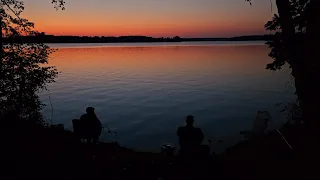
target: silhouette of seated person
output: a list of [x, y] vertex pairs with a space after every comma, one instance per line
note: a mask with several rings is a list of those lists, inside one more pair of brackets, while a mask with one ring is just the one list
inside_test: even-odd
[[88, 143], [91, 143], [92, 140], [93, 144], [96, 144], [101, 134], [102, 129], [102, 125], [100, 121], [96, 115], [94, 111], [95, 109], [92, 107], [88, 107], [86, 110], [87, 113], [82, 115], [80, 118], [80, 121], [82, 121], [85, 135], [85, 139], [86, 138]]
[[194, 121], [194, 117], [190, 115], [188, 115], [186, 119], [186, 126], [183, 127], [179, 127], [177, 131], [177, 134], [179, 138], [180, 152], [187, 153], [196, 153], [200, 151], [201, 147], [200, 147], [204, 137], [202, 130], [199, 128], [195, 128], [193, 125]]

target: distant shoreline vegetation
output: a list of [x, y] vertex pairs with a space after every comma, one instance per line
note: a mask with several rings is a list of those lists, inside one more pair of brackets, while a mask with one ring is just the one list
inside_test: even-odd
[[102, 36], [100, 37], [96, 36], [92, 37], [86, 36], [63, 36], [45, 35], [44, 33], [40, 33], [32, 36], [22, 36], [16, 37], [13, 39], [3, 38], [4, 43], [42, 43], [112, 43], [145, 42], [176, 42], [199, 41], [266, 41], [270, 39], [270, 35], [264, 35], [242, 36], [226, 38], [182, 38], [178, 36], [172, 37], [165, 37], [157, 38], [145, 36], [130, 36], [108, 37]]

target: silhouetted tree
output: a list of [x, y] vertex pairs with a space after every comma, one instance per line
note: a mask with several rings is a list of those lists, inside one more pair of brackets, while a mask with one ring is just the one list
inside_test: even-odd
[[[265, 26], [267, 30], [275, 31], [271, 41], [267, 43], [272, 49], [269, 55], [275, 60], [267, 65], [267, 69], [274, 70], [280, 69], [287, 62], [292, 70], [292, 74], [295, 80], [296, 93], [298, 98], [299, 104], [302, 110], [302, 120], [307, 123], [309, 128], [314, 129], [317, 133], [316, 127], [319, 127], [320, 123], [320, 117], [317, 105], [320, 101], [319, 88], [317, 84], [320, 80], [320, 73], [317, 48], [319, 40], [320, 25], [317, 19], [320, 15], [320, 2], [317, 0], [276, 0], [279, 15], [275, 15], [272, 20], [268, 22]], [[245, 0], [247, 1], [252, 2], [249, 0]]]
[[181, 38], [179, 36], [175, 36], [173, 39], [173, 40], [179, 42], [177, 41], [181, 41]]
[[[23, 1], [17, 0], [1, 0], [0, 5], [1, 25], [1, 50], [0, 79], [0, 119], [21, 119], [38, 121], [43, 122], [40, 112], [42, 105], [37, 94], [38, 91], [46, 88], [47, 83], [54, 82], [54, 79], [58, 74], [56, 69], [51, 66], [46, 66], [49, 56], [53, 51], [46, 45], [39, 43], [18, 44], [13, 42], [22, 35], [35, 36], [41, 37], [45, 34], [33, 30], [34, 24], [19, 16], [24, 11], [24, 5]], [[54, 0], [55, 8], [63, 8], [64, 2], [60, 0], [58, 1]], [[5, 44], [2, 40], [3, 36], [8, 40]]]
[[274, 70], [282, 69], [280, 68], [286, 63], [288, 63], [292, 69], [292, 74], [295, 79], [295, 83], [296, 91], [298, 98], [300, 106], [303, 106], [302, 88], [301, 69], [299, 62], [303, 61], [303, 45], [301, 41], [305, 35], [306, 26], [303, 20], [305, 9], [309, 2], [304, 0], [299, 1], [293, 0], [295, 1], [277, 1], [277, 5], [279, 8], [279, 16], [275, 14], [272, 20], [267, 22], [265, 26], [266, 30], [275, 31], [275, 33], [270, 41], [267, 42], [267, 43], [271, 49], [269, 56], [275, 60], [273, 62], [267, 65], [267, 69]]

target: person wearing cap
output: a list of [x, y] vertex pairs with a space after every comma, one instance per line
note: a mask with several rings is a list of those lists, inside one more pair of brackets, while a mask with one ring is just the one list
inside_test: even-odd
[[201, 144], [203, 140], [204, 136], [202, 130], [199, 128], [195, 128], [193, 125], [194, 121], [194, 117], [192, 115], [188, 115], [186, 119], [186, 126], [180, 127], [178, 128], [177, 133], [179, 140], [180, 150], [185, 151], [189, 151], [195, 149], [197, 149]]
[[82, 115], [80, 118], [80, 119], [85, 125], [85, 130], [87, 138], [88, 143], [91, 143], [91, 139], [95, 145], [96, 144], [101, 134], [102, 129], [102, 125], [100, 121], [96, 115], [94, 111], [95, 109], [92, 107], [88, 107], [86, 110], [87, 113]]

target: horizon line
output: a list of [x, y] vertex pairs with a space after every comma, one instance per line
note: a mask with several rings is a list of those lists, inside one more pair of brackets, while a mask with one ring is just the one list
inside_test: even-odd
[[[115, 38], [124, 37], [143, 37], [160, 38], [170, 38], [179, 37], [183, 39], [198, 39], [215, 38], [227, 38], [244, 37], [260, 36], [264, 36], [269, 35], [271, 34], [262, 34], [244, 35], [235, 36], [221, 37], [182, 37], [178, 35], [172, 36], [164, 36], [158, 37], [142, 35], [130, 35], [112, 36], [103, 36], [105, 35], [99, 36], [95, 36], [77, 35], [60, 35], [48, 34], [44, 34], [47, 36], [58, 36], [65, 37], [69, 36], [74, 37], [100, 37], [98, 38], [105, 37], [117, 37]], [[42, 33], [46, 33], [44, 32], [39, 32]]]

